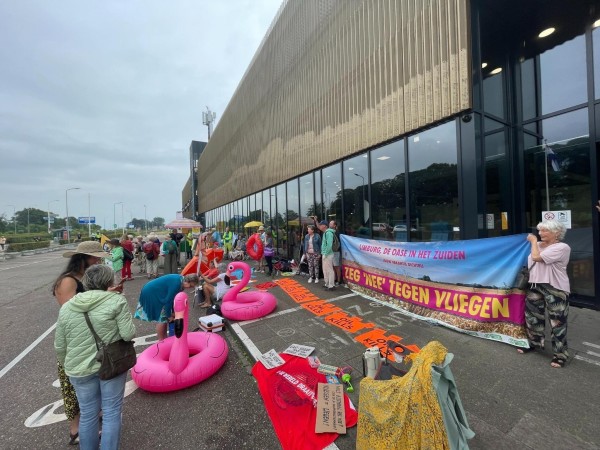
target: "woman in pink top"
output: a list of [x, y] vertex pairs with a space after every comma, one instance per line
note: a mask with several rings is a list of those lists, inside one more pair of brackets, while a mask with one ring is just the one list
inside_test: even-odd
[[566, 233], [566, 228], [564, 224], [554, 220], [541, 222], [537, 226], [540, 236], [540, 242], [534, 234], [528, 234], [527, 239], [531, 245], [531, 253], [528, 258], [528, 267], [530, 268], [529, 287], [527, 291], [525, 316], [530, 349], [518, 349], [518, 353], [526, 353], [544, 348], [545, 326], [545, 311], [547, 311], [550, 320], [553, 352], [552, 367], [559, 368], [563, 367], [568, 358], [567, 333], [567, 319], [569, 307], [568, 297], [570, 292], [570, 284], [566, 269], [569, 261], [571, 248], [562, 241]]

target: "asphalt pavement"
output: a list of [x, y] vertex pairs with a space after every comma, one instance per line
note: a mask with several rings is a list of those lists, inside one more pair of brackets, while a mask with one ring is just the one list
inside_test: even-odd
[[[258, 355], [272, 349], [281, 352], [293, 343], [314, 346], [316, 355], [326, 364], [351, 366], [355, 392], [348, 395], [360, 411], [360, 381], [362, 377], [362, 356], [369, 343], [397, 335], [404, 344], [422, 347], [432, 340], [440, 341], [455, 357], [451, 365], [470, 424], [476, 435], [469, 443], [472, 449], [588, 449], [600, 447], [600, 393], [600, 312], [571, 307], [569, 321], [569, 343], [573, 358], [563, 370], [550, 368], [551, 353], [519, 355], [512, 346], [470, 336], [406, 316], [390, 307], [358, 295], [343, 287], [328, 292], [319, 284], [309, 284], [303, 276], [269, 278], [262, 274], [253, 274], [255, 284], [274, 279], [279, 285], [269, 290], [279, 299], [277, 309], [267, 317], [254, 321], [229, 323], [224, 333], [231, 350], [226, 363], [216, 375], [194, 387], [168, 394], [150, 394], [139, 389], [129, 379], [123, 419], [122, 448], [269, 449], [280, 448], [250, 369]], [[29, 256], [0, 262], [0, 391], [0, 447], [8, 449], [64, 448], [68, 440], [68, 428], [60, 403], [53, 347], [53, 328], [59, 308], [50, 294], [50, 284], [66, 263], [59, 253]], [[135, 280], [126, 283], [124, 293], [133, 312], [140, 290], [148, 279], [139, 276], [134, 265]], [[141, 351], [156, 340], [153, 325], [137, 321], [137, 348]], [[356, 430], [355, 426], [334, 442], [338, 449], [355, 449]], [[197, 306], [190, 311], [190, 329], [194, 329], [205, 310]], [[311, 297], [303, 307], [297, 299]]]

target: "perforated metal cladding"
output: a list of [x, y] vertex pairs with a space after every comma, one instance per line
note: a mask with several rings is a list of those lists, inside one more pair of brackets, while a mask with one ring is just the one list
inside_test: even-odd
[[468, 0], [291, 0], [284, 4], [232, 98], [199, 161], [199, 212], [209, 210], [367, 148], [455, 114], [471, 107]]

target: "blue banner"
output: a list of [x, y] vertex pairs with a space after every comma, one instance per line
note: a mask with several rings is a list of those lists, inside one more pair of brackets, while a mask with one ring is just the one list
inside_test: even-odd
[[342, 235], [342, 258], [354, 261], [360, 266], [385, 267], [386, 271], [417, 279], [427, 279], [436, 282], [456, 284], [484, 286], [505, 289], [512, 287], [520, 268], [526, 264], [531, 249], [525, 234], [491, 238], [459, 241], [421, 242], [396, 242], [369, 240]]

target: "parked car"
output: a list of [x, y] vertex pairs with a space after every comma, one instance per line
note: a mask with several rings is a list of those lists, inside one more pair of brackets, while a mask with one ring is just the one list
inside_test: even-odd
[[[394, 226], [393, 231], [396, 232], [403, 232], [407, 231], [407, 226], [404, 224], [398, 224]], [[411, 227], [410, 231], [417, 231], [417, 229], [413, 227]]]
[[372, 229], [376, 232], [382, 232], [387, 230], [392, 227], [385, 223], [373, 223]]

